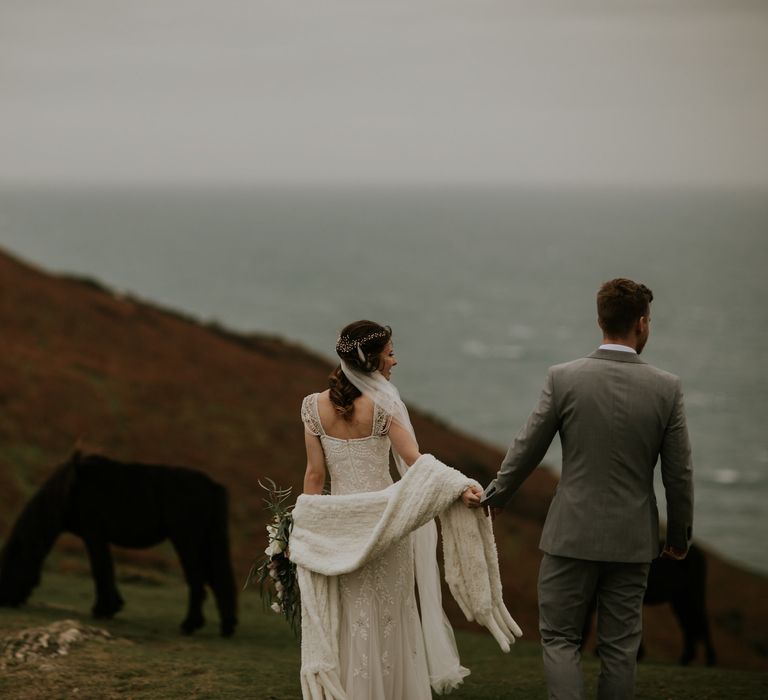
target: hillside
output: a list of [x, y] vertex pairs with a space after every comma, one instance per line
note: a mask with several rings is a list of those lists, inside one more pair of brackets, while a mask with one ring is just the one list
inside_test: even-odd
[[[325, 360], [297, 346], [273, 337], [235, 334], [130, 297], [118, 296], [97, 282], [47, 274], [0, 252], [0, 428], [0, 541], [4, 540], [25, 500], [77, 443], [119, 459], [187, 465], [203, 470], [230, 488], [233, 555], [239, 580], [243, 580], [254, 552], [263, 546], [263, 517], [258, 479], [267, 476], [299, 493], [305, 463], [299, 409], [303, 395], [323, 388], [331, 365]], [[722, 666], [768, 670], [768, 580], [709, 555], [709, 598], [714, 640]], [[529, 639], [536, 639], [536, 579], [539, 557], [537, 541], [556, 478], [539, 468], [496, 524], [507, 603]], [[499, 450], [466, 435], [415, 409], [411, 415], [422, 449], [486, 483], [503, 457]], [[667, 607], [646, 609], [646, 645], [650, 659], [674, 660], [682, 649], [678, 629]], [[144, 569], [178, 567], [167, 547], [143, 552], [118, 552], [118, 567]], [[85, 565], [79, 540], [62, 536], [52, 563], [61, 571], [82, 569]], [[457, 609], [449, 608], [452, 619], [459, 623]]]

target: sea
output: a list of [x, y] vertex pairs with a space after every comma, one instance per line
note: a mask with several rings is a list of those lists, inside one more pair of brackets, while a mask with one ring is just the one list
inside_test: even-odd
[[[653, 291], [651, 336], [642, 357], [682, 378], [693, 452], [695, 483], [695, 539], [727, 558], [757, 572], [768, 573], [768, 427], [768, 192], [662, 190], [384, 187], [312, 188], [6, 187], [0, 190], [0, 247], [47, 270], [96, 278], [110, 287], [241, 331], [283, 336], [331, 359], [338, 330], [350, 321], [365, 318], [392, 325], [398, 362], [392, 377], [406, 400], [461, 430], [505, 449], [537, 402], [547, 367], [589, 354], [599, 343], [594, 294], [602, 281], [622, 275], [646, 283]], [[556, 440], [545, 461], [558, 472], [560, 454]], [[665, 502], [660, 478], [656, 484], [662, 514]]]

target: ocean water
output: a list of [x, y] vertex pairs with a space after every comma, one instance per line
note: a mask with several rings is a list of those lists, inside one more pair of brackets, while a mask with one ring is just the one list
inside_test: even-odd
[[[653, 288], [652, 333], [643, 358], [682, 377], [694, 455], [696, 499], [694, 537], [731, 559], [768, 574], [767, 524], [763, 502], [768, 498], [768, 372], [768, 197], [765, 193], [589, 192], [491, 190], [206, 191], [90, 190], [24, 190], [0, 191], [0, 246], [50, 270], [89, 275], [111, 286], [241, 330], [279, 334], [331, 357], [338, 330], [350, 320], [369, 318], [393, 325], [399, 363], [393, 378], [406, 399], [463, 430], [505, 448], [536, 402], [547, 366], [588, 354], [600, 341], [593, 298], [600, 283], [617, 275], [635, 278]], [[546, 459], [557, 470], [560, 450], [555, 444]], [[663, 489], [656, 481], [663, 513]]]

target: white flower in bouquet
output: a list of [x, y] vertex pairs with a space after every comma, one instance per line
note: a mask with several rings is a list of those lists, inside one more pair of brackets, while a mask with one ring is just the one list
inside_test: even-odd
[[253, 563], [243, 588], [254, 582], [260, 583], [261, 595], [272, 611], [285, 616], [296, 635], [300, 621], [300, 601], [296, 578], [296, 567], [288, 558], [290, 532], [292, 527], [292, 505], [286, 505], [292, 489], [280, 489], [271, 479], [265, 479], [266, 485], [259, 480], [259, 484], [267, 493], [265, 504], [272, 517], [270, 522], [266, 525], [267, 537], [267, 546], [264, 551], [265, 557]]
[[267, 556], [275, 556], [282, 553], [286, 548], [286, 542], [281, 539], [274, 539], [269, 542], [268, 547], [264, 551]]

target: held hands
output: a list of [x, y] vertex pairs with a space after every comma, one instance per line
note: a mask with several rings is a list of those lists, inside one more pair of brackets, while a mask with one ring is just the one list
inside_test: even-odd
[[480, 503], [483, 493], [482, 489], [479, 486], [473, 485], [464, 490], [461, 496], [461, 499], [465, 506], [469, 508], [476, 508], [480, 507]]
[[467, 488], [461, 495], [461, 499], [465, 506], [469, 508], [477, 508], [482, 507], [486, 516], [490, 516], [492, 520], [501, 512], [501, 508], [486, 506], [481, 506], [481, 501], [483, 494], [483, 489], [475, 485], [474, 485]]

